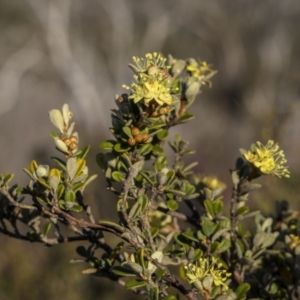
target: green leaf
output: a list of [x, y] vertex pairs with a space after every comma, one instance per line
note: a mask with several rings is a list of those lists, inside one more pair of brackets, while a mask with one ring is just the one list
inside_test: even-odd
[[15, 174], [9, 174], [5, 176], [3, 180], [3, 185], [6, 185], [7, 184], [13, 179], [14, 175]]
[[218, 250], [219, 242], [216, 241], [212, 243], [211, 246], [211, 250], [209, 250], [213, 253]]
[[75, 176], [75, 177], [79, 177], [78, 176], [83, 174], [84, 173], [84, 169], [86, 166], [86, 160], [82, 159], [77, 159], [77, 170]]
[[206, 238], [207, 237], [203, 234], [201, 230], [198, 230], [197, 233], [197, 238], [200, 240], [205, 240]]
[[159, 155], [163, 154], [164, 152], [163, 148], [160, 147], [156, 145], [154, 146], [153, 146], [152, 150], [154, 154]]
[[151, 227], [150, 231], [151, 233], [151, 235], [154, 239], [155, 235], [156, 237], [159, 232], [159, 228], [155, 227]]
[[147, 285], [147, 282], [139, 280], [133, 279], [131, 280], [130, 280], [125, 283], [125, 287], [129, 289], [136, 289], [144, 286]]
[[189, 121], [193, 119], [194, 117], [195, 116], [191, 114], [187, 111], [186, 110], [178, 120], [179, 125], [180, 123], [184, 123]]
[[77, 212], [81, 212], [83, 209], [84, 208], [80, 205], [74, 205], [73, 207], [72, 205], [71, 211]]
[[208, 215], [214, 216], [214, 204], [212, 200], [206, 200], [204, 201], [204, 205], [206, 209], [206, 211], [210, 214]]
[[66, 163], [62, 160], [58, 158], [54, 157], [51, 157], [51, 159], [55, 162], [65, 171], [67, 170], [66, 165]]
[[45, 187], [50, 190], [51, 188], [51, 186], [47, 184], [46, 180], [44, 178], [40, 178], [39, 177], [38, 182]]
[[128, 127], [123, 127], [123, 132], [130, 138], [132, 138], [133, 137], [131, 131], [132, 130]]
[[64, 200], [59, 200], [58, 203], [60, 208], [62, 209], [66, 209], [65, 202]]
[[233, 170], [232, 172], [231, 170], [231, 174], [232, 180], [234, 185], [237, 186], [240, 180], [240, 178], [238, 170]]
[[212, 288], [212, 285], [214, 281], [214, 277], [211, 275], [206, 276], [202, 281], [202, 284], [204, 289], [210, 292]]
[[240, 298], [242, 298], [246, 297], [247, 292], [250, 290], [251, 286], [249, 283], [243, 283], [239, 285], [235, 291], [236, 295]]
[[243, 257], [244, 249], [245, 251], [243, 243], [240, 239], [237, 239], [235, 243], [235, 246], [237, 253], [238, 258], [240, 259]]
[[149, 130], [151, 129], [152, 132], [154, 130], [152, 129], [157, 129], [165, 126], [166, 125], [165, 122], [158, 120], [160, 121], [157, 121], [153, 123], [148, 126]]
[[132, 271], [128, 269], [121, 266], [115, 266], [114, 268], [113, 266], [112, 272], [117, 275], [122, 276], [136, 276], [135, 272]]
[[155, 161], [154, 165], [156, 172], [160, 171], [165, 167], [167, 166], [167, 158], [164, 156], [158, 156]]
[[54, 109], [50, 111], [49, 110], [49, 114], [50, 120], [54, 126], [58, 128], [61, 132], [63, 132], [65, 125], [64, 126], [64, 121], [62, 113], [57, 109]]
[[117, 182], [123, 182], [125, 181], [125, 177], [123, 173], [119, 171], [115, 171], [113, 172], [112, 173], [112, 179]]
[[212, 241], [213, 242], [223, 235], [225, 233], [229, 231], [229, 228], [223, 228], [225, 229], [221, 229], [216, 232], [212, 237], [211, 239]]
[[142, 195], [137, 198], [137, 202], [140, 204], [141, 208], [141, 213], [143, 213], [147, 207], [148, 205], [148, 199], [147, 195]]
[[64, 198], [65, 202], [75, 202], [76, 198], [76, 196], [74, 192], [72, 191], [74, 190], [69, 190], [65, 192]]
[[191, 149], [183, 151], [181, 153], [182, 156], [185, 155], [195, 154], [197, 152], [195, 150]]
[[65, 189], [64, 185], [63, 184], [59, 184], [59, 185], [56, 191], [57, 197], [59, 200], [61, 198]]
[[50, 132], [50, 136], [54, 138], [55, 139], [59, 138], [60, 134], [59, 136], [59, 133], [55, 132]]
[[43, 226], [42, 233], [44, 236], [48, 236], [47, 235], [51, 228], [52, 224], [50, 221], [48, 222]]
[[221, 253], [229, 249], [231, 245], [231, 244], [230, 240], [226, 239], [224, 239], [219, 243], [218, 248], [219, 253]]
[[85, 183], [83, 182], [77, 182], [73, 184], [72, 185], [72, 189], [74, 193], [75, 193], [80, 190], [83, 189], [84, 185], [85, 187]]
[[74, 177], [76, 173], [78, 167], [77, 166], [77, 159], [73, 157], [72, 157], [67, 160], [67, 169], [70, 180], [71, 182]]
[[193, 168], [198, 165], [198, 162], [194, 162], [190, 164], [183, 169], [183, 172], [185, 172], [192, 169]]
[[151, 152], [153, 147], [152, 144], [146, 144], [142, 145], [140, 148], [139, 147], [137, 151], [140, 155], [144, 156], [150, 153]]
[[30, 167], [29, 168], [31, 173], [35, 172], [38, 168], [38, 166], [35, 160], [32, 160], [30, 163]]
[[83, 148], [83, 149], [76, 152], [75, 156], [81, 159], [84, 159], [88, 153], [90, 149], [90, 146], [87, 146]]
[[217, 224], [213, 223], [209, 218], [205, 217], [204, 216], [201, 220], [202, 229], [204, 233], [207, 237], [211, 236], [215, 231], [217, 227]]
[[112, 150], [114, 147], [116, 143], [116, 141], [113, 141], [110, 140], [103, 142], [100, 144], [100, 148], [104, 150]]
[[222, 212], [223, 208], [223, 202], [220, 200], [215, 200], [213, 203], [214, 214], [216, 215]]
[[253, 190], [255, 190], [261, 188], [261, 184], [254, 183], [250, 183], [241, 187], [241, 192], [240, 190], [241, 195], [246, 194]]
[[167, 138], [169, 133], [168, 134], [168, 130], [164, 129], [163, 129], [157, 133], [157, 137], [159, 140], [163, 140]]
[[179, 206], [177, 201], [170, 199], [172, 200], [168, 200], [167, 202], [167, 206], [170, 210], [175, 211], [177, 210]]
[[171, 189], [167, 188], [165, 188], [164, 191], [168, 193], [171, 193], [175, 195], [183, 197], [185, 196], [185, 192], [178, 190]]
[[159, 300], [159, 289], [156, 287], [151, 287], [150, 292], [150, 300]]
[[115, 143], [114, 149], [115, 151], [121, 153], [129, 151], [131, 148], [131, 147], [125, 144], [117, 143], [116, 145]]
[[69, 152], [68, 148], [64, 142], [60, 139], [55, 139], [54, 141], [57, 149], [62, 152], [64, 153], [68, 153]]
[[187, 230], [181, 234], [186, 238], [195, 242], [198, 242], [198, 240], [195, 236], [195, 232], [191, 230]]
[[142, 171], [138, 173], [152, 186], [154, 183], [151, 179], [147, 174], [146, 172]]
[[141, 211], [141, 206], [137, 201], [132, 207], [130, 210], [128, 217], [131, 219], [134, 219]]
[[239, 208], [238, 208], [236, 212], [236, 216], [237, 216], [247, 213], [249, 211], [249, 207], [247, 206], [243, 206]]
[[88, 178], [84, 183], [83, 189], [90, 183], [98, 177], [98, 175], [96, 174], [94, 174], [89, 177]]
[[120, 232], [123, 232], [123, 227], [118, 224], [108, 220], [100, 220], [98, 223], [103, 226], [112, 228]]
[[200, 194], [199, 193], [195, 193], [193, 194], [192, 194], [184, 196], [184, 200], [192, 200], [198, 197], [199, 197]]
[[136, 273], [135, 274], [139, 275], [143, 273], [143, 269], [142, 266], [134, 262], [125, 262], [123, 265], [123, 267], [127, 268], [132, 271]]

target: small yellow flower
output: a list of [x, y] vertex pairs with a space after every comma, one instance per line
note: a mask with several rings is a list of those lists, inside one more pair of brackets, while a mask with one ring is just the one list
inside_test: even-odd
[[254, 169], [259, 171], [262, 174], [270, 174], [280, 178], [285, 177], [290, 178], [290, 172], [285, 164], [287, 161], [284, 154], [283, 150], [280, 150], [278, 144], [275, 144], [273, 140], [269, 140], [265, 146], [261, 142], [257, 142], [251, 145], [251, 149], [248, 151], [241, 149], [240, 150], [241, 153]]
[[192, 284], [203, 279], [208, 276], [213, 276], [213, 281], [215, 286], [223, 286], [226, 291], [230, 288], [226, 284], [227, 279], [232, 275], [224, 269], [222, 264], [216, 258], [212, 257], [207, 258], [201, 258], [194, 264], [190, 263], [184, 267], [186, 277], [191, 285]]
[[300, 237], [293, 234], [290, 234], [289, 236], [291, 240], [289, 244], [291, 249], [293, 249], [297, 246], [300, 245]]
[[193, 59], [189, 59], [187, 62], [187, 66], [186, 69], [191, 76], [196, 78], [200, 81], [201, 85], [207, 84], [211, 87], [211, 83], [209, 79], [215, 75], [216, 73], [216, 71], [212, 70], [210, 65], [208, 65], [205, 61], [201, 62], [197, 62], [197, 61]]
[[202, 182], [204, 186], [211, 190], [219, 189], [223, 189], [222, 190], [226, 187], [225, 183], [224, 183], [217, 178], [218, 177], [212, 176], [204, 176], [201, 181], [201, 184]]
[[133, 57], [133, 60], [136, 66], [134, 66], [136, 72], [142, 73], [146, 73], [152, 67], [167, 68], [167, 69], [171, 67], [165, 65], [167, 59], [160, 54], [156, 52], [152, 52], [154, 53], [147, 53], [145, 56], [145, 58]]
[[192, 265], [194, 264], [190, 263], [184, 267], [187, 279], [188, 279], [189, 283], [191, 283], [191, 284], [203, 278], [207, 275], [207, 272], [204, 271], [206, 267], [202, 266], [203, 262], [205, 266], [206, 260], [207, 259], [203, 259], [201, 263], [199, 260], [200, 266]]
[[153, 80], [149, 78], [149, 80], [145, 81], [146, 77], [143, 77], [144, 79], [136, 83], [132, 83], [131, 87], [123, 86], [124, 87], [131, 90], [131, 95], [128, 97], [136, 103], [141, 101], [147, 106], [149, 106], [150, 102], [155, 101], [159, 105], [165, 104], [170, 105], [172, 102], [172, 97], [170, 93], [170, 89], [167, 87], [167, 83], [164, 81]]

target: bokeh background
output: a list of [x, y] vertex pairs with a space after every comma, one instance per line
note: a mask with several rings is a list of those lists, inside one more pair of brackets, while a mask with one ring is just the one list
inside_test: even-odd
[[[285, 150], [292, 175], [290, 180], [265, 177], [259, 180], [264, 188], [252, 195], [250, 205], [265, 212], [272, 211], [275, 200], [288, 199], [293, 207], [299, 209], [299, 173], [300, 71], [300, 0], [210, 0], [151, 0], [0, 0], [0, 172], [15, 173], [17, 182], [24, 186], [29, 178], [20, 170], [34, 158], [41, 164], [50, 164], [50, 156], [56, 155], [53, 142], [49, 135], [53, 128], [48, 119], [48, 111], [68, 103], [74, 113], [81, 146], [91, 144], [92, 150], [88, 159], [91, 172], [100, 174], [87, 193], [86, 199], [94, 208], [95, 215], [106, 219], [115, 217], [115, 201], [106, 194], [103, 176], [95, 164], [95, 158], [99, 143], [110, 136], [110, 108], [114, 108], [114, 96], [123, 92], [122, 84], [131, 82], [132, 73], [127, 66], [133, 56], [143, 56], [146, 52], [158, 51], [179, 58], [196, 57], [211, 63], [218, 73], [213, 79], [213, 89], [204, 89], [192, 108], [196, 117], [192, 122], [172, 129], [171, 134], [180, 132], [197, 150], [197, 154], [190, 160], [199, 160], [196, 172], [216, 175], [228, 185], [225, 202], [230, 194], [230, 176], [228, 170], [232, 168], [241, 148], [247, 149], [252, 142], [273, 139]], [[131, 293], [108, 281], [80, 274], [84, 265], [69, 265], [69, 259], [76, 258], [75, 243], [48, 248], [0, 236], [0, 299], [40, 299], [47, 300], [112, 299], [117, 296], [135, 299]]]

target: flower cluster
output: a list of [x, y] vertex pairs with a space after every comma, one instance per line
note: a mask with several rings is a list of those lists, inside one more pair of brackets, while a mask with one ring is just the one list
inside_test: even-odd
[[249, 162], [253, 169], [257, 171], [261, 174], [270, 174], [280, 178], [285, 177], [290, 178], [290, 172], [285, 164], [287, 161], [284, 154], [283, 150], [280, 150], [278, 144], [275, 144], [273, 140], [269, 140], [265, 146], [261, 142], [257, 142], [251, 145], [251, 149], [248, 151], [241, 149], [239, 150], [247, 162]]
[[211, 86], [210, 78], [216, 74], [216, 71], [215, 71], [211, 69], [211, 65], [207, 64], [205, 61], [201, 62], [197, 62], [196, 60], [191, 58], [192, 59], [188, 59], [186, 69], [191, 76], [198, 79], [201, 84], [202, 85], [206, 84], [210, 86]]
[[206, 257], [208, 258], [201, 258], [194, 264], [190, 263], [184, 267], [185, 274], [190, 284], [194, 284], [197, 288], [201, 288], [201, 281], [205, 278], [211, 276], [213, 280], [214, 286], [223, 286], [225, 290], [228, 290], [228, 286], [226, 283], [227, 279], [232, 275], [223, 268], [223, 264], [214, 257], [210, 257], [212, 258]]
[[133, 61], [134, 61], [136, 65], [130, 65], [136, 74], [134, 77], [135, 81], [130, 86], [123, 85], [123, 87], [131, 91], [130, 99], [133, 99], [134, 103], [140, 102], [144, 103], [147, 107], [152, 104], [161, 106], [164, 105], [170, 105], [172, 102], [172, 97], [170, 93], [169, 83], [169, 71], [168, 71], [170, 67], [165, 64], [166, 60], [163, 56], [155, 52], [152, 54], [148, 53], [144, 58], [133, 57]]

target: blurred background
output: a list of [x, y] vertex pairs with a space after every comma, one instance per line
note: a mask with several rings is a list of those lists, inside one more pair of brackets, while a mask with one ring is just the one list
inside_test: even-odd
[[[196, 0], [92, 0], [88, 1], [72, 0], [0, 0], [0, 172], [15, 173], [15, 182], [25, 185], [29, 180], [21, 170], [34, 158], [40, 164], [51, 164], [50, 156], [56, 155], [53, 142], [48, 133], [54, 129], [48, 118], [48, 111], [68, 103], [74, 114], [81, 147], [90, 143], [92, 150], [88, 158], [91, 173], [99, 173], [98, 179], [91, 185], [86, 194], [86, 199], [93, 207], [97, 218], [115, 218], [115, 202], [105, 191], [104, 178], [95, 163], [95, 156], [100, 142], [110, 137], [110, 108], [114, 108], [114, 95], [123, 93], [122, 84], [131, 82], [132, 73], [127, 66], [133, 55], [142, 57], [146, 53], [156, 51], [182, 58], [194, 57], [207, 61], [219, 72], [213, 79], [213, 89], [204, 88], [191, 110], [197, 117], [188, 124], [172, 128], [171, 136], [178, 132], [191, 142], [191, 147], [197, 149], [197, 154], [189, 159], [200, 161], [195, 171], [208, 175], [216, 175], [229, 186], [224, 201], [229, 201], [230, 191], [230, 181], [229, 168], [233, 168], [240, 148], [248, 149], [253, 142], [274, 139], [285, 151], [291, 173], [291, 180], [264, 177], [258, 180], [264, 187], [258, 192], [252, 193], [250, 206], [267, 213], [273, 210], [275, 200], [289, 199], [293, 208], [299, 208], [300, 142], [299, 136], [300, 108], [299, 94], [300, 72], [300, 2], [296, 0], [218, 0], [214, 1]], [[0, 236], [1, 249], [0, 270], [0, 299], [62, 299], [68, 300], [91, 299], [112, 299], [117, 296], [136, 298], [111, 281], [80, 274], [84, 265], [69, 265], [69, 259], [77, 257], [75, 251], [76, 243], [49, 248]]]

